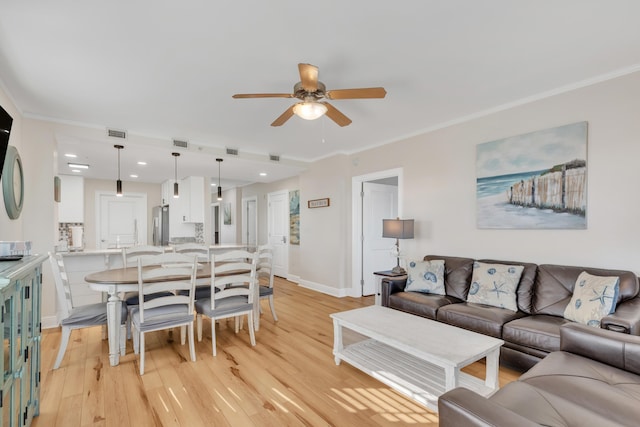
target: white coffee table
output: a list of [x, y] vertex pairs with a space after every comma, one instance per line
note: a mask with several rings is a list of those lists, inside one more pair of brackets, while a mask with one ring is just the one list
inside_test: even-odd
[[[500, 348], [504, 341], [442, 323], [381, 306], [371, 306], [349, 311], [331, 314], [334, 324], [334, 355], [337, 366], [343, 360], [411, 398], [436, 411], [438, 397], [448, 390], [461, 386], [471, 389], [484, 396], [492, 395], [499, 387], [498, 377]], [[459, 371], [464, 367], [486, 357], [486, 380]], [[362, 339], [346, 346], [343, 341], [343, 328], [357, 332]]]

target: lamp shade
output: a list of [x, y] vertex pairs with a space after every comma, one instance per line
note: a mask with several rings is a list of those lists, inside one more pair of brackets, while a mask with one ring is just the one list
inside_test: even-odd
[[407, 219], [403, 220], [399, 219], [383, 219], [383, 232], [382, 237], [388, 238], [405, 239], [410, 239], [414, 238], [414, 219]]

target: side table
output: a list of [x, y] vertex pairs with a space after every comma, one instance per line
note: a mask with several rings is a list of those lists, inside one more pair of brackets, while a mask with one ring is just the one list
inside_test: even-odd
[[384, 278], [405, 278], [406, 274], [399, 273], [394, 273], [390, 270], [386, 270], [384, 271], [379, 271], [373, 273], [375, 277], [375, 284], [376, 288], [375, 293], [375, 305], [381, 305], [381, 283]]

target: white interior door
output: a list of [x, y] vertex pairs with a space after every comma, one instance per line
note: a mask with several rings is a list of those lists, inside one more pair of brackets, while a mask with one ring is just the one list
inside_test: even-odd
[[382, 220], [396, 218], [398, 214], [398, 187], [393, 185], [387, 185], [368, 182], [363, 182], [362, 202], [363, 220], [363, 240], [363, 295], [371, 295], [375, 293], [375, 280], [373, 272], [392, 269], [396, 264], [396, 259], [389, 254], [395, 243], [395, 239], [382, 237]]
[[273, 267], [274, 275], [286, 278], [288, 274], [288, 264], [289, 256], [288, 252], [289, 246], [288, 238], [289, 232], [289, 211], [288, 190], [281, 191], [268, 194], [268, 211], [267, 215], [268, 231], [268, 238], [269, 244], [274, 248], [273, 257]]
[[243, 217], [242, 226], [242, 244], [257, 245], [257, 200], [256, 196], [251, 198], [242, 198], [242, 213]]
[[96, 195], [97, 201], [97, 207], [96, 212], [98, 217], [96, 222], [99, 228], [98, 245], [99, 249], [104, 249], [133, 246], [139, 244], [147, 244], [147, 201], [146, 194], [126, 194], [120, 197], [115, 196], [111, 193], [99, 193]]

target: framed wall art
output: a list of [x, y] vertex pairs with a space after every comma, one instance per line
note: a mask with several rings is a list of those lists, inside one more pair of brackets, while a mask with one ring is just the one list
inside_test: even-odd
[[510, 229], [586, 229], [587, 199], [587, 121], [571, 124], [489, 142], [477, 145], [476, 158], [476, 176], [477, 228]]

